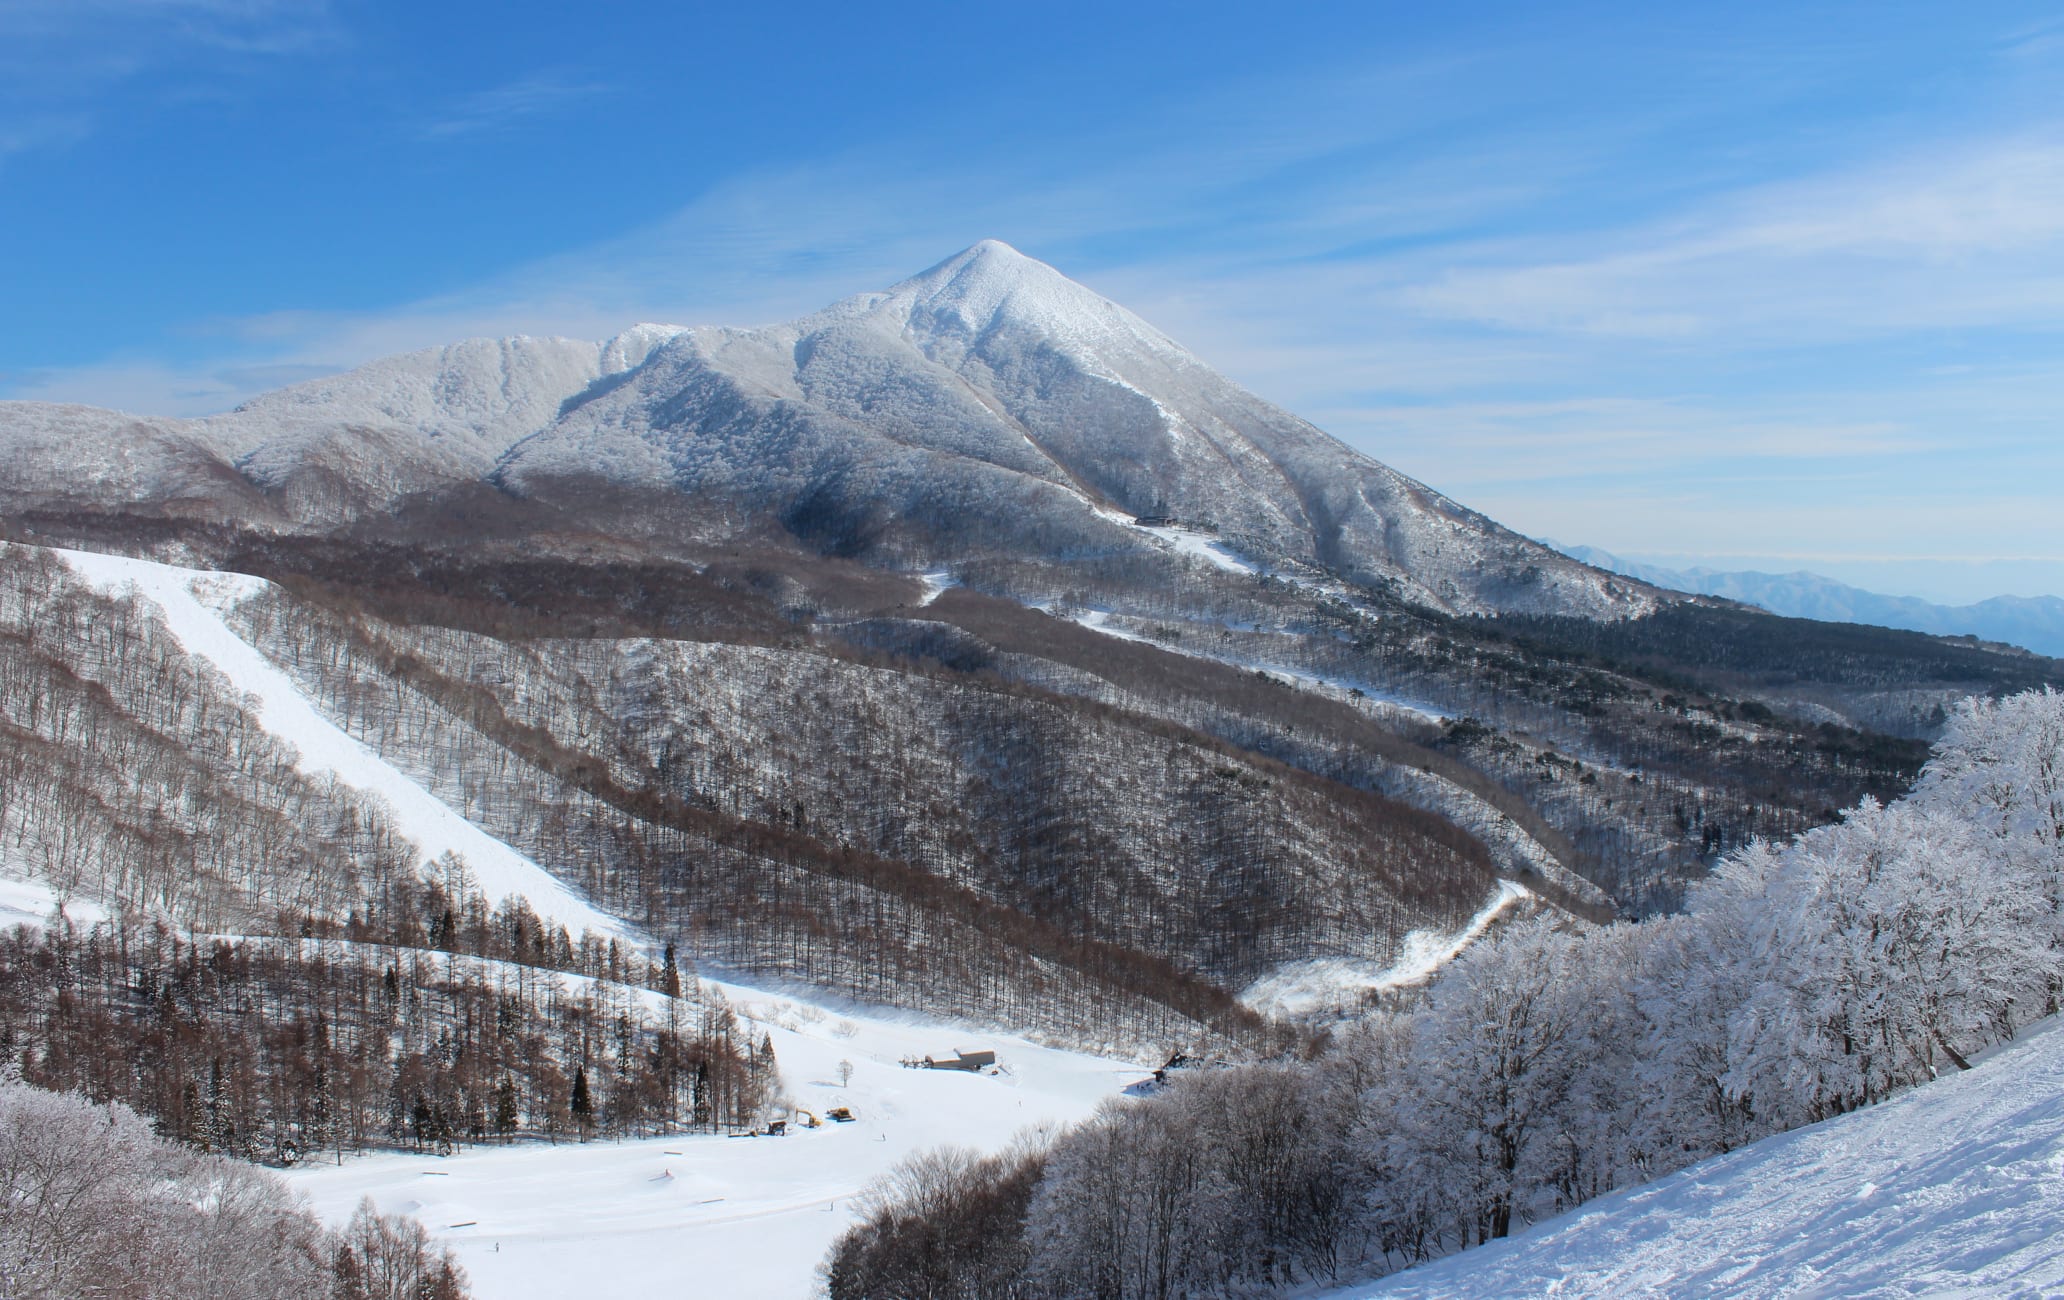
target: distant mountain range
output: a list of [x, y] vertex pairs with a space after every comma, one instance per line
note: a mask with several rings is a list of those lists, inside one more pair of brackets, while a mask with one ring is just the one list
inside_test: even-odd
[[1975, 636], [1982, 640], [2016, 645], [2051, 657], [2064, 657], [2064, 600], [2054, 596], [2000, 596], [1966, 606], [1944, 606], [1916, 598], [1873, 593], [1808, 571], [1774, 574], [1751, 571], [1721, 571], [1701, 566], [1680, 570], [1631, 561], [1590, 545], [1565, 545], [1551, 541], [1547, 544], [1592, 566], [1663, 588], [1736, 600], [1783, 616], [1888, 627], [1945, 636]]

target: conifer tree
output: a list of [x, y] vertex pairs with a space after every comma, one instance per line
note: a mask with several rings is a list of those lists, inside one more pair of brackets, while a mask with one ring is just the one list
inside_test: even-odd
[[590, 1093], [587, 1073], [584, 1065], [577, 1067], [571, 1094], [570, 1111], [578, 1126], [583, 1140], [587, 1137], [593, 1114], [593, 1105]]

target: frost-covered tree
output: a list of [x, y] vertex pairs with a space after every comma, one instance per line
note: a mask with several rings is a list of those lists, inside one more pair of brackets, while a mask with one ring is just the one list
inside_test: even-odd
[[1755, 1100], [1767, 1124], [1782, 1128], [1839, 1114], [1934, 1073], [1938, 1062], [1962, 1064], [1970, 1050], [2013, 1032], [2014, 1008], [2036, 1002], [2055, 968], [2055, 955], [2042, 932], [2045, 908], [2025, 855], [1999, 853], [1980, 830], [1941, 811], [1864, 802], [1840, 824], [1807, 835], [1789, 849], [1745, 855], [1723, 867], [1723, 876], [1761, 875], [1763, 888], [1747, 920], [1747, 950], [1755, 990], [1732, 1016], [1730, 1088]]
[[[2064, 695], [2047, 687], [1998, 700], [1971, 698], [1956, 706], [1911, 799], [1915, 804], [1966, 821], [1974, 821], [1996, 838], [1996, 852], [2034, 872], [2048, 910], [2048, 944], [2064, 949]], [[2044, 991], [2044, 1014], [2064, 1009], [2064, 972], [2050, 976]]]
[[1998, 700], [1974, 697], [1956, 705], [1914, 792], [1915, 803], [1973, 821], [2003, 838], [2025, 837], [2039, 850], [2053, 856], [2064, 850], [2064, 694], [2047, 687]]
[[1441, 979], [1415, 1033], [1413, 1060], [1382, 1162], [1389, 1177], [1410, 1187], [1465, 1242], [1502, 1238], [1529, 1209], [1527, 1190], [1541, 1185], [1560, 1160], [1560, 1132], [1583, 1066], [1581, 1023], [1588, 1011], [1578, 999], [1572, 935], [1535, 919], [1465, 953]]
[[[225, 1300], [299, 1300], [330, 1294], [353, 1300], [464, 1300], [465, 1277], [448, 1255], [431, 1247], [420, 1222], [381, 1216], [367, 1203], [343, 1238], [325, 1231], [298, 1196], [272, 1175], [235, 1159], [199, 1153], [156, 1137], [134, 1110], [0, 1080], [0, 1294], [32, 1300], [79, 1296], [114, 1297], [203, 1296]], [[350, 1279], [363, 1276], [364, 1241], [377, 1237], [383, 1245], [382, 1268], [408, 1283], [399, 1289], [352, 1288]]]

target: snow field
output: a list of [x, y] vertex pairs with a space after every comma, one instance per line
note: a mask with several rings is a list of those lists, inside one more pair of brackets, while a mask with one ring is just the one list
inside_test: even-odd
[[417, 845], [427, 864], [449, 851], [464, 859], [474, 882], [490, 901], [523, 894], [537, 913], [566, 925], [574, 933], [623, 934], [621, 923], [599, 911], [533, 861], [474, 825], [324, 716], [289, 677], [231, 629], [220, 613], [267, 586], [261, 578], [203, 571], [113, 555], [58, 549], [54, 551], [85, 581], [111, 596], [133, 591], [157, 605], [168, 628], [188, 654], [208, 660], [239, 690], [256, 699], [256, 716], [266, 731], [296, 747], [300, 771], [309, 774], [331, 773], [340, 782], [384, 801], [397, 831]]
[[[771, 1033], [784, 1083], [796, 1105], [822, 1116], [831, 1106], [851, 1106], [858, 1120], [772, 1137], [677, 1136], [625, 1142], [471, 1147], [450, 1158], [385, 1154], [295, 1169], [288, 1176], [326, 1221], [340, 1224], [366, 1194], [387, 1210], [412, 1213], [458, 1253], [481, 1300], [520, 1300], [668, 1294], [779, 1299], [812, 1295], [816, 1266], [854, 1217], [854, 1198], [870, 1181], [913, 1153], [947, 1143], [991, 1151], [1030, 1125], [1073, 1123], [1147, 1073], [1139, 1067], [889, 1013], [851, 1013], [745, 986], [704, 981], [725, 994], [753, 1034]], [[990, 1076], [903, 1068], [904, 1057], [941, 1056], [959, 1049], [994, 1048], [1005, 1073]], [[850, 1085], [838, 1084], [840, 1061], [853, 1065]]]
[[918, 603], [920, 607], [928, 606], [938, 599], [944, 592], [960, 584], [954, 577], [950, 569], [940, 568], [922, 572], [916, 576], [924, 588]]
[[1328, 1293], [1326, 1300], [1457, 1300], [1476, 1296], [1985, 1297], [2064, 1296], [2064, 1031], [2054, 1017], [1981, 1057], [1973, 1070], [1926, 1084], [1878, 1105], [1759, 1142], [1646, 1185], [1595, 1200], [1519, 1235], [1369, 1284]]

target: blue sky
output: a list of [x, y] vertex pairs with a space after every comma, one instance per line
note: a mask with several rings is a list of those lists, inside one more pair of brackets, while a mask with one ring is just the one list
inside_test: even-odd
[[982, 237], [1003, 238], [1138, 311], [1242, 382], [1361, 448], [1524, 531], [1667, 560], [1820, 571], [1883, 590], [1957, 600], [2064, 589], [2064, 5], [1647, 5], [1212, 5], [422, 5], [313, 0], [0, 0], [0, 396], [82, 401], [156, 413], [205, 413], [292, 379], [471, 334], [606, 335], [637, 319], [760, 323], [903, 277]]

